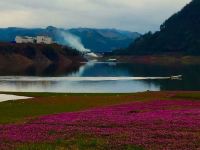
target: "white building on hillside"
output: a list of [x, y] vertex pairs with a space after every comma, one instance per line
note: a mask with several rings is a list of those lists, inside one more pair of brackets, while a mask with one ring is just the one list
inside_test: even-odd
[[35, 43], [36, 39], [35, 41], [35, 38], [27, 36], [16, 36], [15, 40], [17, 44], [18, 43]]
[[39, 36], [35, 37], [23, 36], [16, 36], [15, 41], [17, 43], [28, 43], [43, 44], [52, 44], [53, 42], [52, 38], [47, 36]]
[[37, 36], [36, 39], [36, 43], [39, 44], [52, 44], [53, 42], [52, 38], [51, 38], [47, 36]]

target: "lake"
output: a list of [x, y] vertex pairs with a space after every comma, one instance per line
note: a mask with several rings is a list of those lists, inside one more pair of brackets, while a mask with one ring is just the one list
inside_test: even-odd
[[26, 99], [30, 99], [31, 97], [20, 96], [7, 94], [0, 94], [0, 102], [2, 102], [10, 100], [16, 100], [21, 99], [19, 100]]
[[[78, 93], [122, 93], [135, 92], [152, 91], [175, 90], [200, 90], [200, 65], [179, 65], [169, 66], [149, 65], [133, 64], [129, 63], [99, 62], [89, 62], [78, 69], [71, 71], [64, 72], [58, 75], [36, 76], [30, 73], [14, 76], [9, 74], [6, 76], [0, 76], [0, 91], [25, 92], [41, 92]], [[167, 77], [174, 75], [183, 75], [183, 80], [158, 79], [141, 79], [133, 80], [132, 77]]]

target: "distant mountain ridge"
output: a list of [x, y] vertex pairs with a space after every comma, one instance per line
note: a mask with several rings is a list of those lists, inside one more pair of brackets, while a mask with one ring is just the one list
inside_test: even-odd
[[106, 52], [111, 51], [115, 49], [124, 48], [128, 46], [131, 42], [140, 36], [140, 34], [136, 32], [132, 32], [119, 30], [115, 29], [99, 29], [85, 28], [81, 28], [65, 29], [53, 27], [54, 26], [49, 26], [49, 27], [42, 29], [44, 28], [19, 28], [15, 27], [3, 28], [0, 29], [0, 41], [3, 42], [9, 42], [14, 41], [14, 40], [17, 35], [22, 36], [32, 36], [43, 35], [47, 35], [51, 37], [56, 41], [60, 38], [58, 35], [59, 31], [71, 33], [72, 34], [79, 37], [81, 41], [85, 48], [90, 49], [95, 52]]
[[168, 53], [189, 54], [191, 55], [200, 54], [200, 0], [192, 0], [190, 3], [185, 6], [182, 10], [175, 14], [164, 22], [160, 27], [160, 31], [153, 33], [150, 32], [142, 36], [133, 42], [132, 43], [127, 49], [120, 51], [120, 50], [115, 53], [126, 54], [159, 54]]

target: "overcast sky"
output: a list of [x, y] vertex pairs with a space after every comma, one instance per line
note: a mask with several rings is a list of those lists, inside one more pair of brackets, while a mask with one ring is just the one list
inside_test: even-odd
[[115, 28], [136, 31], [144, 33], [150, 30], [154, 31], [159, 29], [159, 25], [166, 19], [174, 13], [178, 11], [185, 5], [192, 0], [0, 0], [0, 27], [8, 27], [12, 26], [23, 27], [45, 27], [50, 25], [58, 27], [68, 28], [75, 27], [84, 27], [107, 28]]

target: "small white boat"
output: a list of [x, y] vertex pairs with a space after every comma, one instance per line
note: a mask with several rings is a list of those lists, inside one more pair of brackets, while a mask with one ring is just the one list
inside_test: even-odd
[[117, 62], [117, 59], [109, 59], [106, 61], [111, 62]]
[[182, 80], [182, 75], [178, 75], [176, 76], [171, 76], [171, 80]]

